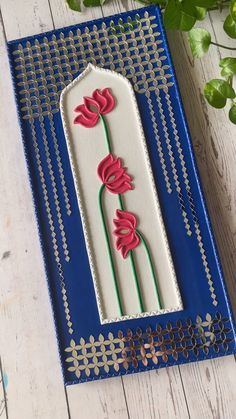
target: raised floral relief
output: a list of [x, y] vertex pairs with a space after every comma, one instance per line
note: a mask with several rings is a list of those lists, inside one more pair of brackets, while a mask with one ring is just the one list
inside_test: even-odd
[[126, 192], [132, 189], [132, 178], [127, 174], [126, 169], [122, 166], [121, 159], [114, 157], [111, 153], [102, 160], [98, 166], [97, 171], [98, 175], [105, 186], [107, 190], [115, 194], [121, 194]]
[[84, 97], [84, 104], [79, 105], [75, 108], [75, 112], [79, 113], [74, 120], [74, 124], [80, 124], [88, 128], [94, 127], [98, 122], [101, 115], [105, 115], [110, 112], [111, 112], [115, 105], [115, 101], [113, 97], [108, 88], [101, 90], [97, 89], [93, 92], [92, 97]]
[[98, 202], [104, 233], [114, 286], [117, 298], [120, 316], [125, 315], [124, 306], [118, 283], [117, 276], [112, 253], [112, 238], [109, 232], [103, 206], [103, 195], [105, 191], [116, 194], [118, 198], [119, 207], [115, 214], [117, 218], [112, 219], [115, 226], [113, 234], [116, 239], [115, 243], [117, 251], [121, 251], [121, 255], [125, 259], [129, 256], [139, 303], [140, 313], [145, 312], [145, 306], [133, 252], [138, 245], [142, 244], [146, 255], [152, 277], [156, 295], [158, 309], [162, 309], [157, 277], [155, 271], [150, 250], [146, 239], [142, 233], [137, 228], [137, 216], [126, 210], [123, 202], [122, 195], [133, 190], [132, 177], [127, 173], [127, 169], [122, 165], [121, 158], [114, 155], [111, 143], [106, 119], [104, 115], [109, 114], [114, 108], [116, 104], [115, 98], [109, 88], [105, 88], [101, 90], [96, 89], [90, 97], [87, 96], [83, 98], [84, 103], [77, 106], [74, 111], [79, 114], [74, 119], [74, 124], [79, 124], [86, 128], [91, 128], [101, 122], [103, 127], [108, 153], [99, 164], [97, 168], [97, 174], [100, 179], [102, 184], [98, 192]]
[[126, 211], [116, 210], [117, 219], [112, 220], [117, 228], [112, 232], [117, 238], [116, 242], [116, 246], [117, 250], [121, 250], [123, 258], [126, 258], [129, 252], [139, 245], [140, 239], [136, 231], [137, 220], [134, 214], [130, 212]]

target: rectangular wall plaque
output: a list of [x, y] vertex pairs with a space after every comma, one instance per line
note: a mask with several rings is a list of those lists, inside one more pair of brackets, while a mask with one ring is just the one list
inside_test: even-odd
[[[8, 48], [25, 153], [27, 161], [50, 295], [54, 313], [60, 355], [65, 383], [69, 384], [151, 369], [235, 353], [235, 330], [231, 310], [195, 163], [192, 147], [159, 9], [154, 6], [10, 42]], [[109, 222], [109, 236], [115, 263], [119, 265], [119, 281], [123, 286], [121, 298], [125, 309], [120, 317], [114, 287], [108, 292], [111, 276], [104, 250], [106, 245], [98, 216], [97, 197], [100, 179], [95, 165], [106, 157], [106, 151], [102, 152], [101, 145], [105, 135], [96, 127], [87, 130], [79, 124], [69, 125], [80, 112], [73, 110], [71, 120], [68, 104], [64, 110], [69, 126], [65, 136], [60, 100], [62, 91], [88, 68], [88, 64], [120, 74], [130, 85], [135, 98], [145, 141], [143, 143], [134, 120], [134, 104], [122, 103], [122, 88], [113, 80], [103, 79], [100, 72], [94, 89], [110, 88], [117, 100], [113, 111], [105, 115], [115, 158], [120, 158], [135, 187], [122, 196], [126, 211], [135, 215], [135, 220], [131, 217], [122, 234], [127, 234], [125, 246], [133, 246], [132, 253], [136, 262], [141, 294], [144, 301], [144, 311], [138, 305], [137, 292], [130, 268], [121, 268], [123, 261], [121, 252], [125, 250], [123, 237], [120, 243]], [[164, 309], [156, 309], [155, 289], [148, 291], [152, 279], [142, 245], [136, 245], [138, 231], [143, 233], [149, 247]], [[107, 191], [104, 200], [106, 222], [117, 207], [118, 193], [111, 201]], [[71, 98], [73, 106], [83, 104], [82, 95], [90, 96], [89, 83], [85, 83], [77, 98]], [[68, 141], [72, 142], [72, 150], [68, 152]], [[101, 104], [101, 114], [108, 103]], [[86, 122], [91, 124], [91, 115], [87, 116]], [[123, 112], [122, 117], [115, 116], [117, 112]], [[124, 263], [129, 263], [130, 251]], [[90, 230], [86, 236], [85, 224]], [[89, 145], [97, 141], [100, 146]], [[111, 83], [104, 87], [102, 81]], [[94, 263], [97, 274], [92, 272]], [[73, 156], [77, 164], [72, 166]]]

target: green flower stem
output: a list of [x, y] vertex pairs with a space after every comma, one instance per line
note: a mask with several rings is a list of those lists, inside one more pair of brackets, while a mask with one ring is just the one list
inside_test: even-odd
[[[139, 282], [134, 260], [133, 251], [129, 251], [129, 256], [132, 270], [135, 281], [135, 284], [139, 302], [139, 306], [142, 313], [143, 312], [145, 311], [142, 299], [142, 295], [141, 290], [139, 284]], [[118, 195], [120, 205], [120, 209], [124, 211], [124, 206], [121, 194]]]
[[102, 200], [103, 192], [105, 188], [105, 185], [103, 184], [100, 189], [99, 192], [99, 205], [100, 213], [103, 225], [104, 233], [106, 241], [107, 249], [111, 268], [114, 286], [115, 288], [117, 300], [119, 308], [119, 315], [122, 316], [123, 314], [122, 305], [119, 292], [118, 284], [116, 276], [114, 264], [111, 250], [109, 236], [108, 231], [106, 225], [105, 217], [103, 209]]
[[111, 152], [111, 146], [108, 130], [104, 116], [101, 113], [100, 115], [100, 119], [102, 123], [104, 131], [107, 144], [107, 147], [110, 154]]
[[[102, 204], [101, 197], [103, 188], [104, 189], [105, 185], [103, 185], [100, 190], [99, 194], [99, 198], [100, 208], [106, 239], [110, 262], [112, 270], [113, 278], [116, 290], [117, 300], [118, 298], [121, 315], [122, 313], [122, 309], [121, 304], [118, 287], [115, 272], [114, 265], [111, 251], [110, 246], [108, 231], [107, 231], [105, 219], [104, 214], [102, 210]], [[136, 288], [139, 302], [139, 306], [142, 313], [145, 311], [143, 305], [141, 291], [139, 285], [137, 271], [136, 271], [134, 259], [132, 251], [130, 251], [129, 254], [130, 261], [133, 274], [135, 281]], [[110, 140], [107, 126], [105, 118], [101, 113], [100, 115], [100, 119], [102, 123], [105, 135], [107, 146], [109, 153], [111, 153], [111, 144]], [[123, 204], [122, 197], [119, 193], [118, 196], [121, 210], [124, 210], [124, 206]]]
[[143, 245], [144, 245], [148, 259], [149, 263], [150, 270], [152, 275], [154, 287], [155, 287], [156, 296], [158, 301], [159, 309], [161, 309], [163, 308], [161, 302], [158, 288], [156, 275], [155, 272], [154, 268], [150, 251], [146, 241], [144, 237], [141, 232], [136, 229], [136, 232], [140, 238]]
[[129, 252], [129, 256], [132, 270], [135, 281], [135, 285], [138, 297], [139, 305], [139, 306], [141, 313], [145, 312], [145, 311], [142, 299], [142, 295], [141, 290], [139, 285], [139, 281], [135, 265], [134, 257], [133, 252], [131, 249]]

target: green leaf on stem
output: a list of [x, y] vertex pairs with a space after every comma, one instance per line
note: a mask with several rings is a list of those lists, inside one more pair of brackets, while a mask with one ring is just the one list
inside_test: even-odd
[[194, 6], [187, 0], [182, 0], [181, 2], [177, 2], [174, 0], [169, 0], [165, 9], [164, 16], [164, 24], [166, 29], [175, 29], [183, 31], [189, 31], [194, 25], [196, 21], [196, 11]]
[[236, 75], [236, 58], [231, 57], [227, 57], [225, 58], [220, 60], [219, 66], [222, 68], [221, 73], [222, 76], [227, 77], [234, 75]]
[[189, 33], [189, 41], [193, 56], [198, 58], [203, 56], [208, 50], [211, 42], [211, 36], [209, 32], [207, 30], [199, 28], [193, 28]]
[[235, 102], [231, 108], [230, 107], [229, 114], [229, 118], [232, 123], [236, 124], [236, 104]]
[[195, 9], [196, 13], [195, 17], [196, 15], [196, 19], [200, 21], [205, 19], [207, 10], [206, 8], [196, 6]]
[[204, 94], [209, 104], [216, 108], [223, 108], [226, 104], [227, 98], [234, 99], [235, 97], [235, 92], [233, 88], [224, 80], [218, 79], [214, 79], [206, 83], [204, 90]]
[[236, 0], [231, 0], [230, 5], [230, 14], [232, 18], [234, 21], [235, 23], [236, 21]]
[[81, 11], [80, 0], [66, 0], [67, 4], [68, 4], [69, 8], [75, 11], [79, 11], [79, 12]]
[[191, 0], [191, 3], [196, 6], [207, 8], [209, 8], [216, 5], [217, 4], [217, 0]]
[[228, 15], [226, 18], [223, 26], [224, 30], [228, 36], [234, 39], [236, 39], [236, 23], [231, 16], [232, 15]]

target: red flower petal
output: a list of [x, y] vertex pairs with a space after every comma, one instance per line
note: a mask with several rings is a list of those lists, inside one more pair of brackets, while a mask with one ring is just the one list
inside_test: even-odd
[[103, 107], [102, 114], [106, 114], [112, 111], [115, 106], [115, 100], [109, 89], [110, 88], [106, 88], [101, 91], [103, 97], [106, 98], [107, 102], [107, 104], [105, 108], [104, 109]]
[[124, 171], [121, 166], [120, 162], [116, 159], [113, 158], [113, 160], [110, 165], [108, 165], [105, 167], [104, 168], [103, 175], [106, 183], [110, 181], [110, 178], [119, 174], [120, 174], [121, 176]]
[[79, 114], [74, 120], [74, 124], [79, 124], [87, 128], [90, 128], [95, 126], [98, 120], [99, 116], [96, 117], [92, 119], [85, 118], [82, 114]]
[[100, 107], [99, 103], [97, 101], [90, 97], [84, 97], [84, 103], [88, 110], [93, 113], [98, 114], [99, 114], [101, 110]]
[[75, 111], [80, 113], [74, 120], [74, 124], [80, 124], [88, 128], [95, 126], [98, 120], [99, 116], [99, 114], [92, 112], [83, 104], [84, 105], [80, 105], [75, 108]]
[[119, 251], [122, 247], [127, 246], [131, 246], [129, 245], [133, 242], [134, 238], [134, 232], [133, 234], [132, 232], [128, 234], [123, 236], [124, 237], [118, 237], [117, 240], [117, 244], [116, 242], [117, 248]]
[[113, 157], [112, 154], [108, 154], [99, 164], [97, 170], [98, 175], [104, 184], [106, 182], [105, 177], [105, 172], [107, 168], [111, 165], [113, 161]]
[[130, 229], [129, 229], [126, 227], [119, 226], [118, 228], [113, 231], [113, 232], [117, 237], [121, 238], [125, 237], [125, 236], [130, 234]]
[[119, 181], [121, 179], [124, 183], [125, 179], [125, 173], [124, 169], [119, 170], [118, 171], [116, 166], [110, 167], [109, 174], [107, 172], [106, 181], [107, 185], [111, 184], [112, 185]]
[[140, 241], [139, 237], [135, 234], [134, 235], [133, 233], [132, 238], [129, 243], [125, 243], [123, 242], [119, 247], [119, 249], [118, 249], [118, 245], [117, 248], [119, 251], [120, 249], [123, 257], [124, 258], [126, 258], [129, 252], [130, 251], [137, 247], [139, 245]]
[[92, 95], [94, 100], [99, 104], [100, 109], [100, 113], [102, 113], [103, 114], [105, 109], [106, 109], [108, 102], [106, 97], [104, 96], [103, 95], [99, 89], [96, 89], [93, 93]]
[[127, 211], [117, 210], [116, 213], [118, 219], [114, 219], [113, 221], [116, 227], [113, 233], [117, 238], [116, 242], [116, 246], [117, 250], [121, 250], [122, 256], [126, 258], [130, 250], [134, 249], [140, 242], [140, 236], [136, 233], [135, 229], [137, 222], [135, 215]]
[[117, 228], [121, 227], [125, 229], [133, 230], [133, 226], [131, 222], [128, 220], [127, 219], [119, 220], [114, 219], [113, 221], [114, 223]]
[[135, 229], [137, 224], [137, 222], [136, 218], [134, 214], [130, 212], [117, 209], [116, 212], [116, 214], [118, 218], [123, 220], [124, 219], [130, 221], [133, 227], [133, 229]]
[[121, 252], [124, 259], [126, 258], [128, 254], [128, 250], [126, 246], [124, 246], [121, 248]]
[[78, 105], [74, 110], [75, 112], [79, 112], [82, 113], [85, 117], [89, 118], [94, 117], [94, 115], [95, 113], [91, 111], [88, 107], [85, 106], [85, 104], [81, 104], [83, 105]]
[[131, 177], [126, 173], [126, 169], [122, 167], [121, 158], [115, 158], [111, 153], [105, 157], [99, 164], [97, 170], [98, 175], [109, 191], [115, 194], [120, 194], [132, 189], [131, 181], [132, 181]]
[[[85, 103], [77, 106], [73, 111], [80, 113], [74, 120], [74, 124], [80, 124], [86, 127], [93, 127], [98, 121], [99, 115], [106, 114], [110, 112], [114, 108], [115, 104], [115, 100], [108, 88], [101, 90], [97, 89], [93, 92], [92, 97], [85, 96], [83, 99]], [[90, 122], [86, 121], [87, 118]]]
[[132, 190], [132, 187], [129, 182], [125, 182], [120, 185], [121, 186], [114, 185], [114, 187], [109, 187], [111, 186], [107, 185], [107, 189], [112, 193], [116, 194], [119, 193], [117, 194], [122, 194], [130, 190]]
[[108, 189], [113, 192], [115, 193], [119, 193], [120, 194], [125, 192], [129, 190], [132, 190], [132, 186], [130, 182], [131, 182], [131, 178], [128, 177], [128, 181], [127, 179], [125, 175], [126, 174], [118, 174], [117, 178], [115, 175], [114, 179], [113, 179], [106, 184], [107, 188]]
[[140, 242], [140, 239], [138, 235], [134, 233], [132, 241], [128, 244], [125, 247], [124, 252], [124, 256], [122, 257], [127, 257], [128, 252], [131, 250], [132, 250], [138, 246]]

